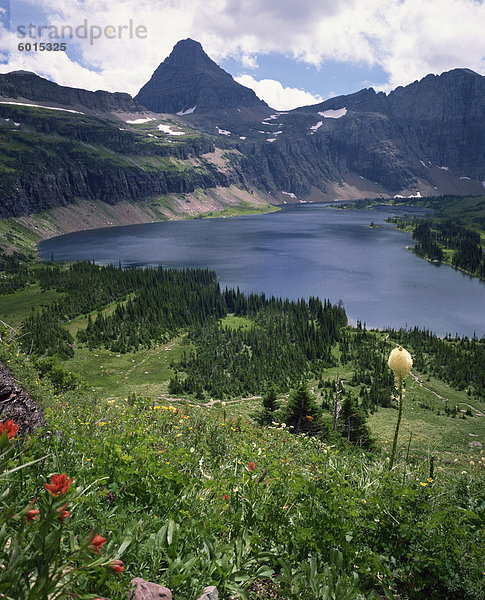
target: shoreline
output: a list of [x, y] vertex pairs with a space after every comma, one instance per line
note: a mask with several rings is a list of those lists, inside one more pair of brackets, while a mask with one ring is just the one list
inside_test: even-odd
[[281, 210], [281, 206], [268, 194], [243, 190], [231, 186], [230, 188], [215, 188], [208, 190], [197, 190], [190, 194], [173, 194], [162, 197], [136, 201], [122, 200], [115, 204], [109, 204], [100, 200], [78, 200], [66, 206], [57, 207], [43, 212], [19, 217], [0, 218], [0, 233], [5, 240], [0, 246], [0, 250], [8, 254], [19, 252], [28, 260], [41, 260], [38, 251], [38, 245], [41, 241], [75, 232], [140, 224], [213, 218], [224, 218], [254, 214], [265, 214]]

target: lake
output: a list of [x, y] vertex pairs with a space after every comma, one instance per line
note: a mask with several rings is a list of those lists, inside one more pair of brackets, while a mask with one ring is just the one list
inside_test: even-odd
[[[135, 266], [206, 267], [216, 271], [222, 287], [238, 287], [245, 292], [264, 292], [268, 295], [293, 298], [317, 296], [336, 302], [342, 300], [351, 322], [361, 321], [371, 328], [419, 326], [442, 336], [448, 333], [481, 337], [485, 336], [485, 284], [445, 265], [432, 264], [415, 256], [405, 246], [414, 244], [409, 234], [395, 229], [384, 221], [388, 216], [423, 213], [423, 209], [381, 206], [366, 210], [339, 210], [325, 204], [286, 205], [280, 212], [232, 218], [187, 220], [109, 228], [78, 232], [46, 240], [38, 244], [41, 258], [67, 261], [93, 259], [100, 264], [119, 263]], [[368, 227], [372, 221], [380, 227]]]

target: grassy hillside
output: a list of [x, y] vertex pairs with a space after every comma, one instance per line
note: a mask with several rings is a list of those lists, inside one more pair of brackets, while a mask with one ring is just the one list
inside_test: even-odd
[[[120, 309], [126, 310], [129, 303], [136, 302], [140, 293], [126, 288], [117, 299], [106, 302], [102, 284], [103, 268], [91, 267], [75, 276], [80, 278], [67, 285], [69, 272], [55, 267], [52, 271], [53, 280], [48, 284], [50, 270], [39, 266], [28, 269], [30, 283], [24, 287], [22, 279], [16, 292], [0, 295], [0, 319], [17, 330], [26, 351], [35, 351], [35, 338], [29, 337], [29, 329], [39, 322], [40, 332], [54, 326], [54, 318], [61, 318], [61, 332], [70, 337], [73, 350], [62, 363], [63, 368], [79, 376], [88, 390], [104, 401], [108, 399], [123, 402], [136, 393], [156, 400], [204, 405], [212, 398], [210, 380], [216, 378], [215, 369], [209, 377], [209, 387], [204, 387], [203, 364], [186, 362], [190, 356], [204, 357], [207, 335], [195, 335], [185, 326], [150, 343], [120, 350], [103, 343], [81, 341], [88, 325], [102, 318], [107, 323], [115, 318]], [[434, 358], [446, 348], [454, 348], [461, 352], [461, 342], [428, 341], [419, 337], [404, 344], [413, 352], [414, 345], [416, 365], [409, 380], [402, 436], [404, 446], [410, 442], [410, 451], [421, 456], [434, 456], [443, 461], [457, 460], [460, 464], [480, 459], [479, 446], [484, 443], [485, 399], [479, 383], [464, 385], [466, 378], [445, 380], [433, 366]], [[331, 413], [335, 398], [337, 377], [343, 395], [347, 394], [359, 400], [369, 415], [368, 423], [380, 449], [389, 445], [397, 412], [396, 405], [391, 405], [392, 379], [379, 382], [387, 369], [384, 358], [395, 343], [402, 343], [399, 332], [384, 333], [345, 328], [345, 336], [338, 345], [333, 347], [330, 358], [309, 364], [303, 372], [318, 405], [324, 407], [324, 413]], [[251, 344], [264, 339], [266, 326], [274, 326], [274, 317], [264, 316], [264, 312], [252, 314], [227, 313], [216, 321], [211, 344], [217, 354], [224, 347], [225, 359], [206, 357], [231, 372], [231, 365], [240, 351], [237, 338], [250, 332], [256, 336], [252, 342], [249, 337], [244, 343]], [[252, 418], [259, 412], [266, 384], [254, 387], [251, 382], [255, 375], [249, 366], [240, 374], [234, 371], [232, 377], [241, 377], [240, 392], [222, 394], [240, 416]], [[100, 306], [90, 311], [85, 304], [69, 308], [70, 297], [80, 299], [76, 286], [89, 286], [99, 291], [90, 301]], [[182, 382], [188, 377], [195, 377], [203, 388], [180, 389], [174, 394], [169, 381], [178, 376]], [[280, 381], [279, 400], [283, 403], [287, 401], [289, 388]], [[59, 317], [45, 311], [62, 301]], [[271, 343], [279, 354], [277, 332], [273, 329]], [[83, 283], [83, 277], [98, 277], [97, 283]], [[478, 353], [482, 350], [480, 342], [469, 341]], [[227, 331], [220, 340], [217, 331]], [[452, 353], [447, 360], [459, 360]], [[457, 374], [460, 368], [456, 362], [453, 368]], [[110, 277], [116, 277], [117, 271], [112, 269]], [[74, 310], [67, 319], [66, 310]], [[292, 375], [294, 382], [298, 381], [298, 375]], [[465, 345], [465, 358], [470, 355]], [[33, 314], [37, 320], [29, 324]], [[297, 367], [288, 363], [290, 371]]]
[[[378, 599], [485, 600], [483, 561], [485, 490], [483, 340], [441, 339], [417, 330], [378, 332], [348, 327], [343, 309], [316, 300], [296, 303], [219, 290], [214, 274], [208, 271], [126, 270], [89, 264], [18, 266], [10, 262], [4, 277], [17, 290], [0, 296], [0, 360], [45, 411], [48, 427], [23, 443], [12, 429], [0, 436], [1, 536], [10, 541], [0, 547], [0, 592], [15, 600], [45, 598], [125, 598], [129, 579], [139, 576], [169, 586], [177, 598], [195, 599], [206, 585], [217, 584], [221, 598], [373, 600]], [[415, 367], [408, 378], [395, 467], [389, 472], [389, 453], [397, 416], [387, 355], [398, 342], [412, 351]], [[300, 405], [306, 433], [296, 434], [290, 425]], [[263, 413], [262, 395], [266, 403], [272, 384], [276, 389], [274, 407]], [[332, 426], [336, 400], [339, 411], [336, 431]]]
[[[262, 429], [240, 416], [236, 405], [216, 403], [212, 408], [154, 400], [138, 396], [125, 399], [103, 399], [91, 393], [56, 393], [45, 378], [40, 383], [30, 361], [11, 343], [1, 348], [1, 357], [43, 404], [50, 426], [62, 437], [42, 434], [32, 439], [11, 464], [40, 460], [9, 476], [12, 491], [2, 498], [2, 507], [18, 515], [6, 523], [6, 533], [22, 547], [47, 530], [60, 549], [56, 559], [49, 551], [43, 556], [75, 591], [120, 600], [126, 596], [127, 582], [136, 575], [169, 586], [178, 598], [196, 598], [205, 585], [216, 584], [221, 597], [290, 598], [352, 600], [378, 598], [477, 600], [485, 598], [482, 560], [484, 460], [463, 466], [436, 464], [432, 473], [427, 457], [401, 457], [392, 473], [387, 470], [386, 453], [368, 453], [326, 443], [317, 438], [292, 434], [280, 425]], [[7, 571], [0, 571], [0, 584], [18, 599], [28, 597], [25, 583], [54, 585], [44, 572], [37, 573], [35, 554], [22, 553]], [[51, 479], [49, 473], [65, 473], [75, 479], [67, 492], [53, 500], [42, 486]], [[105, 539], [100, 555], [87, 552], [93, 532]], [[123, 561], [124, 573], [116, 578], [108, 567], [114, 559]], [[32, 523], [20, 512], [24, 506], [41, 510]], [[68, 510], [69, 516], [61, 525], [48, 510]], [[2, 548], [2, 562], [12, 559], [12, 547]], [[30, 575], [25, 579], [14, 577], [22, 569]]]

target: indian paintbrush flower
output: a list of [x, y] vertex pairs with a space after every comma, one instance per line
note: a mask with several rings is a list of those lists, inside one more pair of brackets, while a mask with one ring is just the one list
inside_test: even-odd
[[1, 437], [5, 430], [6, 431], [6, 435], [9, 440], [13, 439], [16, 435], [19, 429], [19, 426], [15, 424], [13, 420], [9, 419], [0, 424], [0, 435]]
[[65, 510], [68, 505], [66, 502], [58, 511], [59, 513], [57, 519], [59, 522], [63, 523], [65, 520], [67, 518], [71, 515], [70, 514], [67, 510]]
[[54, 497], [58, 497], [66, 494], [73, 479], [74, 478], [67, 479], [67, 475], [65, 473], [61, 474], [56, 474], [52, 475], [50, 484], [45, 483], [44, 488]]
[[89, 549], [94, 552], [101, 554], [100, 547], [104, 545], [106, 543], [106, 539], [99, 535], [95, 535], [90, 538], [89, 545]]
[[124, 564], [121, 560], [115, 559], [110, 562], [109, 567], [109, 568], [113, 573], [120, 574], [124, 571]]
[[25, 513], [25, 519], [29, 522], [35, 521], [39, 516], [40, 511], [37, 509], [31, 509]]
[[256, 467], [254, 462], [249, 462], [247, 468], [248, 471], [251, 472], [255, 471]]

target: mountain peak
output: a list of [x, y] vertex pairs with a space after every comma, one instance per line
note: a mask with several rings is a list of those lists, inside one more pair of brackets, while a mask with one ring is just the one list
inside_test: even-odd
[[216, 109], [247, 107], [255, 108], [259, 107], [267, 109], [267, 105], [257, 97], [254, 91], [239, 84], [207, 55], [199, 42], [189, 38], [180, 41], [175, 45], [171, 53], [157, 68], [150, 79], [141, 89], [136, 97], [137, 101], [147, 108], [155, 112], [170, 113], [181, 113], [188, 111], [200, 113]]
[[38, 75], [31, 71], [23, 70], [16, 70], [8, 73], [9, 75], [18, 76], [30, 76], [39, 77]]
[[170, 55], [165, 59], [164, 63], [172, 65], [189, 65], [202, 62], [207, 64], [214, 63], [205, 52], [200, 42], [194, 40], [188, 37], [187, 39], [181, 40], [175, 45]]

